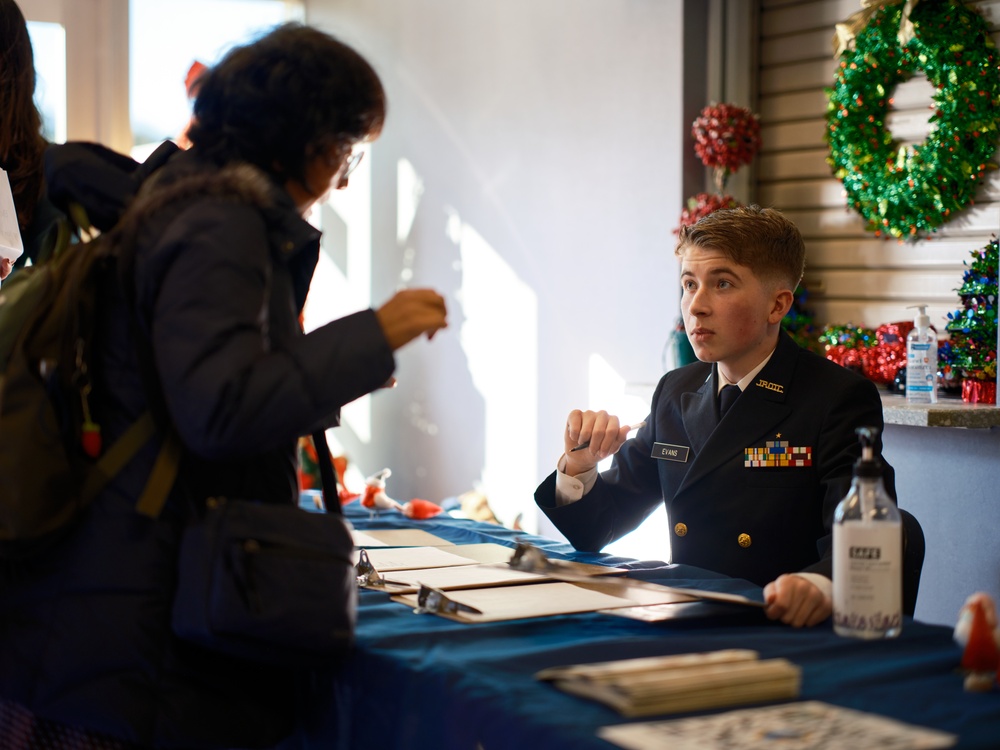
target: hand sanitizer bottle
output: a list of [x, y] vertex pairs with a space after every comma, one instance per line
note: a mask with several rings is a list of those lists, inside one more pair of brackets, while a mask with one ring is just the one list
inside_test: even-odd
[[862, 447], [862, 456], [855, 464], [851, 489], [835, 510], [833, 529], [833, 594], [834, 630], [838, 635], [866, 639], [892, 638], [900, 634], [902, 626], [902, 529], [900, 513], [884, 488], [881, 463], [873, 454], [878, 431], [876, 427], [862, 427], [857, 429]]
[[907, 336], [907, 350], [905, 396], [908, 403], [932, 404], [937, 402], [937, 372], [938, 368], [936, 335], [930, 327], [930, 320], [926, 312], [926, 305], [918, 305], [919, 312], [914, 321], [915, 326]]

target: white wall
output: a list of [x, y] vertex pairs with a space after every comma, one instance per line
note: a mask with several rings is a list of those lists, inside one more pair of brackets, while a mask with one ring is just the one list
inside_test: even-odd
[[[531, 493], [559, 456], [564, 418], [571, 408], [588, 406], [588, 363], [595, 352], [627, 383], [652, 383], [661, 375], [663, 346], [679, 310], [673, 232], [682, 202], [682, 177], [691, 115], [682, 102], [684, 0], [506, 0], [497, 3], [456, 0], [315, 0], [306, 3], [307, 20], [351, 44], [369, 59], [382, 77], [390, 100], [387, 128], [371, 150], [372, 301], [377, 307], [398, 285], [434, 286], [448, 298], [450, 328], [431, 342], [416, 342], [397, 354], [399, 387], [371, 398], [372, 440], [368, 445], [348, 426], [337, 431], [347, 453], [366, 474], [387, 466], [394, 470], [387, 491], [399, 501], [419, 497], [439, 501], [480, 484], [505, 523], [523, 508], [527, 529], [536, 527]], [[331, 255], [355, 228], [349, 215], [325, 224]], [[420, 194], [414, 213], [405, 209], [414, 194]]]
[[895, 482], [900, 504], [915, 515], [921, 524], [925, 538], [925, 556], [920, 582], [915, 616], [920, 621], [955, 626], [960, 608], [971, 593], [983, 591], [1000, 601], [1000, 542], [997, 538], [994, 520], [997, 515], [997, 489], [1000, 485], [1000, 428], [968, 429], [941, 427], [920, 427], [886, 424], [884, 439], [884, 458], [895, 470]]

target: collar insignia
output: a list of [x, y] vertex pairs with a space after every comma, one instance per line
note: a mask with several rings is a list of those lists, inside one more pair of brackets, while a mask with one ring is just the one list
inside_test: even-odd
[[784, 386], [780, 384], [774, 383], [761, 379], [759, 379], [754, 385], [768, 390], [773, 391], [779, 394], [783, 394]]

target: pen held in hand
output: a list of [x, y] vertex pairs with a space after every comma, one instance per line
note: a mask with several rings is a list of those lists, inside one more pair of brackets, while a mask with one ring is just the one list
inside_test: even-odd
[[[590, 447], [590, 440], [588, 440], [583, 443], [573, 448], [572, 448], [570, 452], [575, 452]], [[629, 432], [640, 429], [646, 425], [646, 421], [641, 421], [629, 427]]]

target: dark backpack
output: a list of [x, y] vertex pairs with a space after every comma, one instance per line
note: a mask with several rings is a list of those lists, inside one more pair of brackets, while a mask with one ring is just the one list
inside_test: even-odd
[[[71, 161], [74, 168], [63, 170], [63, 178], [49, 182], [50, 197], [69, 217], [60, 226], [54, 245], [41, 263], [18, 270], [0, 288], [0, 557], [22, 557], [33, 553], [60, 536], [157, 430], [150, 413], [143, 414], [112, 446], [102, 445], [99, 416], [90, 412], [90, 367], [99, 292], [110, 279], [118, 280], [118, 260], [123, 244], [114, 227], [145, 179], [178, 148], [167, 142], [142, 165], [95, 144], [71, 144], [55, 147], [46, 163]], [[156, 506], [171, 487], [153, 481], [157, 474], [155, 467], [143, 499]], [[162, 452], [158, 466], [172, 459]], [[81, 240], [71, 243], [71, 233]]]

